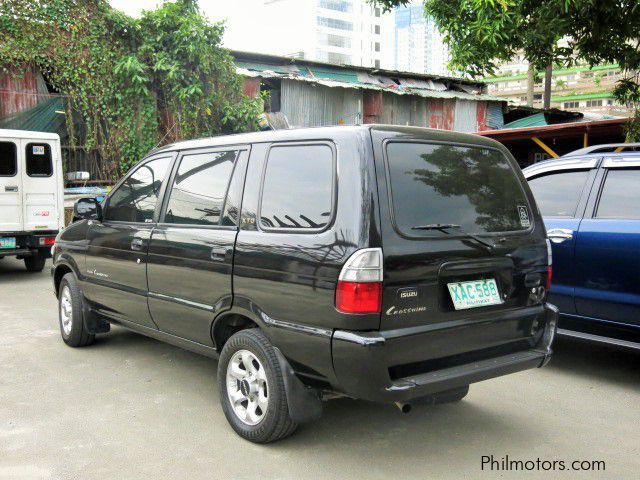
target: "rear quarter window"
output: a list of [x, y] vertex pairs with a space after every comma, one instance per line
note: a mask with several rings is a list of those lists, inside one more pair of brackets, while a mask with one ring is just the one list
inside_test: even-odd
[[499, 151], [490, 148], [401, 142], [389, 142], [386, 147], [388, 172], [391, 191], [393, 216], [396, 227], [402, 234], [409, 236], [429, 236], [442, 234], [431, 230], [418, 230], [418, 226], [441, 224], [456, 224], [467, 233], [492, 233], [528, 230], [532, 222], [532, 213], [521, 183], [510, 161]]
[[308, 145], [283, 145], [273, 146], [269, 152], [264, 176], [259, 219], [260, 227], [265, 230], [317, 231], [326, 228], [331, 221], [333, 209], [334, 176], [335, 166], [333, 148], [326, 144], [312, 144]]

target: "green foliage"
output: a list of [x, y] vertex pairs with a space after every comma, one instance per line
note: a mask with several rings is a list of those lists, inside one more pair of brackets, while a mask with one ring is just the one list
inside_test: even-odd
[[[477, 76], [494, 73], [497, 63], [509, 60], [521, 51], [538, 71], [550, 64], [567, 67], [580, 61], [592, 65], [617, 62], [633, 82], [638, 80], [633, 72], [640, 70], [640, 43], [638, 39], [638, 26], [640, 22], [640, 3], [636, 0], [424, 0], [425, 13], [433, 18], [440, 29], [444, 33], [452, 55], [451, 67]], [[395, 6], [408, 4], [409, 0], [369, 0], [387, 10]], [[619, 101], [623, 101], [630, 83], [623, 83], [615, 92]]]
[[262, 99], [247, 98], [242, 93], [240, 77], [236, 74], [232, 57], [221, 46], [224, 24], [210, 22], [200, 13], [195, 0], [178, 0], [151, 11], [145, 11], [140, 19], [133, 19], [112, 8], [103, 0], [3, 0], [0, 4], [0, 67], [18, 72], [27, 65], [36, 65], [44, 74], [49, 84], [68, 97], [68, 125], [71, 143], [77, 142], [88, 149], [97, 149], [102, 157], [105, 177], [119, 175], [156, 145], [186, 138], [244, 131], [255, 128], [255, 118], [262, 110]]

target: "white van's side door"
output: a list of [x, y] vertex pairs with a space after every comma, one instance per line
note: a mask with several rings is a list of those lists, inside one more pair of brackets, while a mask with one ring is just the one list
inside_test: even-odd
[[22, 185], [22, 176], [23, 166], [20, 140], [0, 137], [0, 232], [17, 232], [23, 230]]
[[22, 139], [21, 144], [23, 162], [22, 179], [24, 231], [39, 231], [58, 230], [59, 221], [58, 196], [58, 184], [62, 173], [59, 168], [59, 163], [57, 142], [50, 140]]

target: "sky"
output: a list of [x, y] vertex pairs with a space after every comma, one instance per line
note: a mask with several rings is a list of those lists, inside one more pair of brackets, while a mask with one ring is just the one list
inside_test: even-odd
[[[263, 7], [263, 0], [200, 0], [199, 5], [204, 14], [213, 21], [225, 20], [227, 24], [223, 45], [228, 48], [238, 50], [259, 52], [263, 53], [284, 54], [289, 52], [278, 51], [278, 32], [271, 32], [270, 36], [260, 34], [263, 26], [261, 11]], [[164, 2], [161, 0], [109, 0], [112, 6], [132, 16], [138, 16], [143, 9], [153, 9]]]

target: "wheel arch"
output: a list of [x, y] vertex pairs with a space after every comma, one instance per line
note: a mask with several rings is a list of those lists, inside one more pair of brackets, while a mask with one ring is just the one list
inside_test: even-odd
[[56, 298], [59, 294], [59, 288], [62, 278], [68, 273], [73, 273], [78, 280], [78, 275], [74, 268], [69, 264], [65, 262], [59, 262], [54, 268], [53, 279]]
[[[217, 351], [221, 352], [226, 342], [231, 336], [239, 331], [249, 328], [261, 328], [260, 321], [248, 312], [235, 309], [233, 309], [222, 313], [217, 317], [212, 324], [211, 331], [211, 335], [214, 346]], [[260, 329], [266, 334], [264, 327]]]

